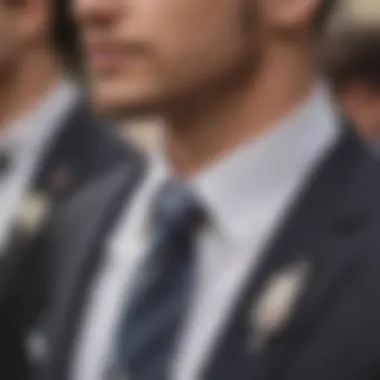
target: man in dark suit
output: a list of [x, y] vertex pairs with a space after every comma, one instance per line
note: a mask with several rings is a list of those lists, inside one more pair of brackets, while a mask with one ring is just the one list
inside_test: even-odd
[[105, 111], [130, 114], [159, 112], [165, 122], [165, 137], [147, 160], [119, 168], [82, 191], [61, 214], [52, 237], [52, 253], [66, 259], [58, 269], [46, 349], [50, 354], [42, 378], [50, 380], [172, 379], [177, 380], [367, 380], [379, 378], [380, 310], [380, 252], [380, 171], [376, 160], [338, 113], [317, 69], [315, 53], [320, 34], [335, 2], [327, 0], [280, 1], [264, 0], [168, 0], [146, 1], [75, 0], [75, 10], [82, 27], [97, 106]]
[[0, 0], [0, 7], [0, 187], [0, 379], [22, 380], [27, 378], [33, 363], [37, 362], [40, 351], [38, 333], [39, 326], [44, 324], [44, 311], [48, 308], [52, 259], [47, 251], [41, 249], [51, 220], [59, 207], [77, 192], [83, 185], [124, 161], [128, 156], [122, 143], [104, 123], [93, 114], [71, 73], [78, 69], [76, 40], [74, 25], [69, 16], [69, 1], [32, 0], [18, 1]]

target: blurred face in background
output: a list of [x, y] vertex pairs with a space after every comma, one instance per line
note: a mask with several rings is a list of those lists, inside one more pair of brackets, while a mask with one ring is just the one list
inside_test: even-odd
[[122, 116], [129, 113], [141, 113], [165, 110], [177, 102], [189, 99], [195, 99], [214, 93], [222, 93], [242, 85], [259, 73], [266, 56], [281, 32], [292, 33], [294, 28], [301, 28], [311, 16], [322, 0], [131, 0], [73, 0], [75, 13], [81, 27], [85, 51], [88, 59], [88, 70], [93, 88], [94, 99], [97, 106], [110, 114]]
[[339, 98], [346, 113], [354, 122], [358, 129], [360, 134], [365, 138], [370, 140], [374, 139], [376, 141], [380, 139], [380, 88], [377, 84], [373, 84], [368, 80], [362, 80], [358, 79], [349, 83], [340, 91]]
[[42, 40], [41, 38], [47, 25], [46, 17], [48, 12], [46, 0], [0, 0], [0, 86], [12, 80], [12, 79], [19, 69], [21, 65], [27, 64], [27, 57], [29, 53], [37, 48]]
[[19, 17], [18, 12], [18, 7], [13, 4], [11, 0], [0, 0], [0, 84], [9, 77], [11, 73], [16, 67], [22, 54], [22, 46], [18, 32]]

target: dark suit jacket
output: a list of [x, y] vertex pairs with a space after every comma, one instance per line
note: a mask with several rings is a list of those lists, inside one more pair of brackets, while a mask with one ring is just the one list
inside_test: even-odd
[[[28, 354], [26, 350], [28, 335], [33, 328], [44, 321], [44, 311], [48, 306], [53, 273], [52, 269], [53, 261], [50, 252], [46, 251], [44, 241], [47, 237], [50, 223], [57, 210], [82, 187], [116, 165], [128, 159], [128, 153], [123, 143], [114, 136], [110, 129], [94, 116], [84, 103], [78, 103], [68, 114], [58, 133], [46, 149], [45, 154], [35, 174], [31, 185], [20, 208], [20, 214], [29, 212], [30, 203], [39, 199], [50, 204], [45, 218], [38, 221], [31, 236], [21, 229], [22, 219], [14, 221], [11, 240], [0, 258], [0, 379], [13, 380], [26, 380], [30, 371]], [[57, 258], [59, 267], [61, 259]]]
[[[201, 380], [371, 380], [380, 378], [380, 173], [377, 162], [354, 134], [347, 130], [336, 148], [309, 178], [302, 193], [294, 203], [272, 242], [263, 253], [260, 263], [252, 273], [216, 346], [206, 363]], [[120, 211], [127, 203], [143, 170], [143, 165], [129, 164], [109, 175], [76, 198], [63, 215], [53, 242], [53, 251], [67, 259], [57, 280], [54, 314], [51, 320], [49, 342], [51, 355], [46, 370], [44, 380], [67, 380], [70, 357], [90, 285], [102, 261], [105, 236], [111, 231]], [[268, 306], [277, 312], [266, 314]], [[305, 273], [304, 282], [294, 281], [301, 278]]]

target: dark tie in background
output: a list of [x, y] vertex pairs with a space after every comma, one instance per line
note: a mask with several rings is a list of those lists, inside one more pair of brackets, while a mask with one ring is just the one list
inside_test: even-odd
[[153, 242], [145, 263], [142, 268], [138, 281], [134, 286], [131, 297], [120, 322], [120, 328], [116, 336], [117, 343], [111, 366], [107, 371], [105, 378], [109, 380], [125, 379], [132, 380], [168, 380], [171, 361], [174, 360], [176, 339], [181, 329], [190, 299], [195, 272], [195, 265], [196, 259], [194, 249], [195, 234], [203, 219], [203, 214], [200, 206], [187, 188], [177, 183], [169, 183], [158, 194], [155, 203], [156, 207], [153, 213]]

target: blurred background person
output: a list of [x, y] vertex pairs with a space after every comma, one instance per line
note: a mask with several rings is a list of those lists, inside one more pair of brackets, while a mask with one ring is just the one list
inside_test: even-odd
[[327, 41], [325, 49], [323, 59], [324, 68], [332, 88], [339, 100], [344, 111], [350, 119], [354, 121], [363, 137], [373, 142], [378, 146], [380, 139], [380, 19], [379, 24], [353, 28], [342, 31], [331, 38]]
[[380, 131], [379, 127], [380, 83], [379, 65], [380, 61], [380, 3], [376, 0], [346, 0], [341, 2], [338, 12], [334, 16], [326, 31], [320, 51], [322, 65], [326, 75], [344, 113], [355, 122], [360, 134], [365, 138], [377, 146]]
[[[50, 222], [58, 208], [83, 185], [124, 160], [127, 156], [123, 145], [103, 122], [93, 115], [86, 99], [75, 80], [80, 72], [80, 56], [77, 45], [76, 30], [68, 11], [69, 0], [0, 0], [0, 378], [10, 380], [24, 380], [28, 378], [30, 367], [40, 359], [41, 350], [38, 329], [45, 324], [44, 310], [48, 303], [48, 293], [51, 286], [49, 278], [53, 261], [48, 252], [40, 249]], [[56, 265], [60, 266], [60, 258], [56, 258]]]
[[158, 147], [140, 166], [127, 165], [93, 184], [77, 196], [61, 216], [53, 242], [53, 252], [67, 259], [59, 269], [50, 340], [46, 343], [51, 354], [44, 380], [174, 379], [179, 380], [305, 380], [369, 380], [379, 377], [380, 305], [379, 290], [380, 200], [379, 169], [376, 160], [353, 130], [347, 128], [320, 74], [315, 49], [336, 2], [329, 0], [158, 0], [152, 1], [74, 0], [74, 6], [81, 28], [96, 106], [105, 113], [120, 116], [160, 114], [164, 122], [164, 135]]

